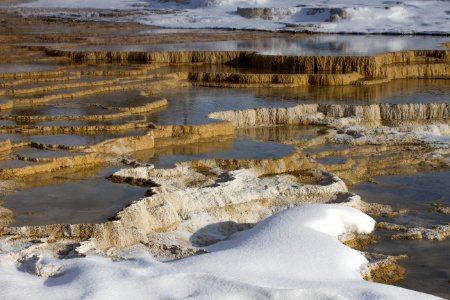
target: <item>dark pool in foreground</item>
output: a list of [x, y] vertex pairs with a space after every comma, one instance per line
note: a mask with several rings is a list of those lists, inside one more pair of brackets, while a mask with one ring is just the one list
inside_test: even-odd
[[91, 223], [99, 223], [107, 220], [129, 203], [144, 196], [146, 189], [137, 186], [116, 184], [104, 178], [118, 168], [109, 168], [105, 169], [95, 169], [80, 171], [73, 173], [69, 171], [57, 173], [52, 176], [45, 176], [26, 182], [27, 188], [7, 196], [3, 199], [6, 207], [14, 212], [15, 218], [13, 226], [58, 224]]
[[[434, 225], [450, 223], [450, 216], [431, 211], [431, 203], [440, 203], [450, 206], [450, 171], [447, 171], [400, 176], [383, 176], [375, 178], [376, 183], [364, 183], [351, 188], [351, 191], [360, 195], [364, 201], [371, 202], [390, 204], [397, 209], [411, 209], [413, 212], [391, 219], [381, 218], [376, 221], [385, 221], [412, 226], [434, 227]], [[378, 231], [381, 238], [379, 242], [369, 247], [366, 251], [394, 255], [407, 254], [409, 258], [399, 263], [406, 268], [406, 278], [395, 285], [411, 289], [421, 291], [450, 299], [450, 240], [442, 241], [436, 241], [422, 240], [418, 241], [390, 240], [383, 237], [388, 232]]]

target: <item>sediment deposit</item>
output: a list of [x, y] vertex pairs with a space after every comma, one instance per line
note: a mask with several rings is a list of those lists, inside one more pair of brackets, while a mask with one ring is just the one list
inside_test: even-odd
[[403, 279], [405, 275], [405, 269], [396, 263], [400, 260], [409, 258], [405, 255], [391, 256], [381, 254], [371, 253], [364, 253], [365, 257], [369, 260], [369, 263], [363, 272], [363, 275], [366, 280], [384, 283], [391, 284], [395, 283]]

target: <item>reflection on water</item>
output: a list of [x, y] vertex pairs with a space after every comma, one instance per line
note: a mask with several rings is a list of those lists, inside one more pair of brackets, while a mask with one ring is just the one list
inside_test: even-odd
[[75, 174], [64, 173], [40, 176], [39, 180], [35, 179], [25, 184], [32, 187], [7, 196], [3, 199], [7, 207], [13, 211], [15, 216], [13, 226], [34, 225], [88, 223], [104, 222], [129, 203], [143, 197], [145, 192], [144, 188], [129, 185], [112, 183], [104, 177], [110, 175], [116, 168], [101, 170], [97, 169], [80, 171]]
[[18, 160], [12, 159], [7, 159], [5, 160], [0, 160], [0, 169], [13, 168], [17, 168], [34, 165], [37, 165], [38, 163], [27, 161]]
[[328, 156], [330, 157], [326, 157], [317, 159], [317, 162], [321, 164], [327, 165], [344, 164], [348, 161], [347, 160], [345, 157], [337, 156]]
[[330, 151], [337, 151], [346, 150], [350, 148], [350, 146], [341, 144], [324, 144], [326, 145], [321, 145], [309, 147], [306, 149], [302, 150], [303, 153], [308, 154], [313, 154]]
[[117, 113], [115, 111], [107, 110], [100, 107], [86, 106], [85, 107], [72, 103], [62, 106], [58, 106], [48, 105], [40, 107], [15, 108], [7, 113], [12, 115], [31, 116], [60, 116], [58, 115], [67, 116], [93, 115], [105, 115]]
[[137, 45], [98, 45], [78, 46], [73, 50], [100, 51], [137, 51], [141, 52], [174, 51], [255, 51], [263, 54], [276, 55], [373, 55], [385, 52], [420, 49], [442, 49], [440, 44], [449, 40], [445, 37], [427, 36], [400, 36], [378, 35], [333, 35], [291, 35], [288, 37], [266, 38], [255, 40], [218, 41], [210, 42], [187, 43], [165, 44]]
[[18, 149], [17, 149], [12, 152], [13, 154], [29, 158], [52, 158], [63, 157], [80, 155], [83, 153], [78, 152], [58, 151], [40, 149], [29, 147], [23, 147]]
[[307, 86], [295, 88], [271, 89], [255, 89], [255, 97], [264, 98], [277, 97], [285, 101], [292, 99], [306, 103], [368, 104], [381, 103], [420, 103], [443, 102], [450, 102], [450, 80], [416, 79], [401, 80], [392, 81], [388, 83], [366, 86], [356, 86], [352, 85], [342, 86]]
[[269, 141], [278, 142], [300, 140], [310, 139], [318, 136], [319, 132], [322, 128], [319, 126], [282, 125], [280, 126], [268, 126], [245, 128], [238, 128], [235, 132], [236, 136], [247, 137], [255, 140], [264, 141]]
[[378, 253], [389, 254], [393, 255], [408, 254], [408, 259], [399, 261], [399, 264], [406, 268], [405, 279], [394, 285], [431, 294], [442, 297], [446, 299], [450, 299], [450, 290], [448, 281], [450, 277], [450, 240], [440, 241], [398, 241], [387, 240], [382, 238], [377, 244], [371, 246], [366, 250]]
[[[3, 81], [5, 82], [14, 83], [13, 89], [19, 92], [21, 94], [16, 97], [21, 98], [26, 98], [37, 93], [30, 91], [26, 93], [24, 92], [28, 89], [42, 88], [51, 85], [53, 85], [54, 88], [61, 84], [60, 88], [53, 91], [65, 91], [67, 90], [76, 91], [83, 87], [77, 88], [71, 88], [69, 89], [61, 87], [66, 84], [90, 83], [108, 80], [112, 80], [106, 76], [92, 76], [84, 75], [79, 78], [75, 75], [66, 74], [62, 77], [60, 77], [60, 81], [56, 80], [55, 83], [43, 82], [35, 82], [26, 80], [22, 82], [11, 79], [7, 79]], [[68, 67], [62, 67], [60, 68], [66, 71], [73, 71], [75, 72], [80, 71], [78, 68], [68, 69]], [[87, 66], [86, 69], [90, 69]], [[69, 77], [72, 80], [68, 80]]]
[[209, 159], [263, 159], [284, 157], [293, 153], [293, 147], [273, 142], [263, 142], [257, 141], [243, 137], [233, 138], [212, 141], [195, 143], [186, 145], [180, 145], [160, 148], [144, 151], [137, 152], [133, 156], [140, 161], [154, 164], [157, 167], [164, 168], [173, 167], [176, 163], [186, 161]]
[[283, 107], [306, 103], [330, 103], [353, 104], [394, 103], [413, 103], [450, 102], [450, 80], [396, 80], [386, 84], [370, 86], [341, 86], [337, 87], [329, 86], [307, 86], [295, 88], [285, 88], [281, 89], [273, 88], [223, 89], [200, 87], [196, 87], [164, 91], [161, 96], [165, 97], [169, 102], [168, 108], [149, 115], [148, 119], [156, 124], [199, 124], [212, 121], [206, 117], [209, 112], [228, 110], [234, 110], [264, 107]]
[[0, 63], [0, 73], [13, 73], [32, 72], [36, 72], [51, 71], [56, 69], [58, 65], [46, 64], [36, 64], [16, 63]]
[[[351, 191], [361, 195], [363, 201], [389, 204], [398, 209], [410, 209], [414, 211], [394, 218], [380, 218], [376, 221], [387, 221], [412, 226], [418, 226], [431, 227], [438, 224], [445, 224], [450, 223], [450, 216], [431, 211], [431, 203], [440, 203], [450, 206], [450, 171], [434, 173], [427, 173], [404, 176], [388, 176], [376, 177], [376, 184], [370, 183], [365, 183], [352, 187]], [[388, 254], [407, 254], [409, 258], [399, 263], [407, 268], [406, 278], [395, 285], [441, 296], [446, 298], [450, 298], [450, 292], [448, 280], [450, 276], [450, 241], [395, 241], [382, 238], [379, 243], [369, 247], [366, 251]]]
[[397, 209], [409, 209], [414, 211], [413, 213], [401, 215], [395, 219], [395, 222], [403, 224], [407, 226], [423, 226], [427, 227], [450, 222], [450, 216], [448, 216], [430, 211], [431, 207], [431, 203], [442, 203], [450, 206], [450, 171], [445, 172], [427, 173], [403, 176], [384, 176], [375, 178], [376, 183], [363, 183], [351, 188], [352, 192], [359, 194], [364, 201], [388, 204], [392, 205]]
[[83, 126], [109, 126], [127, 124], [131, 122], [145, 122], [145, 117], [143, 116], [133, 115], [128, 117], [117, 119], [97, 121], [60, 121], [62, 120], [54, 121], [46, 121], [26, 122], [28, 121], [21, 122], [17, 121], [16, 124], [19, 125], [47, 126], [68, 126], [72, 127]]
[[81, 134], [77, 135], [65, 134], [43, 135], [10, 134], [4, 134], [0, 135], [0, 140], [8, 139], [14, 142], [18, 142], [22, 141], [27, 142], [33, 142], [45, 144], [50, 144], [55, 145], [59, 144], [69, 146], [80, 146], [93, 145], [109, 139], [110, 139], [128, 136], [137, 136], [146, 134], [147, 130], [134, 130], [132, 131], [124, 131], [116, 133], [112, 132], [111, 133], [93, 134]]
[[114, 92], [95, 94], [90, 95], [81, 97], [76, 99], [76, 102], [86, 104], [101, 104], [102, 106], [113, 107], [128, 107], [141, 106], [149, 103], [150, 101], [149, 97], [143, 96], [140, 91], [141, 90], [135, 89], [137, 90], [130, 90], [126, 91]]
[[201, 124], [209, 122], [215, 122], [214, 120], [208, 119], [207, 114], [211, 112], [227, 110], [255, 108], [256, 107], [270, 107], [291, 106], [297, 103], [295, 100], [291, 99], [285, 101], [276, 97], [259, 98], [254, 95], [254, 90], [240, 89], [221, 89], [194, 87], [162, 92], [162, 95], [167, 99], [169, 103], [167, 108], [156, 113], [148, 115], [148, 119], [156, 124], [175, 124], [179, 125], [190, 124]]
[[293, 146], [282, 144], [279, 142], [290, 140], [306, 139], [316, 137], [320, 128], [307, 126], [273, 126], [269, 127], [245, 128], [236, 130], [235, 134], [237, 138], [227, 138], [211, 140], [184, 145], [178, 145], [153, 149], [144, 151], [134, 152], [133, 157], [142, 162], [149, 162], [153, 164], [157, 167], [171, 167], [176, 163], [186, 161], [209, 159], [240, 159], [244, 160], [251, 159], [274, 159], [283, 157], [292, 154], [294, 150]]

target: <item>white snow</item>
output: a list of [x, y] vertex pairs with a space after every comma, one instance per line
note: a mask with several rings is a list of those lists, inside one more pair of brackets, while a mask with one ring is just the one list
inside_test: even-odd
[[360, 273], [367, 262], [360, 252], [343, 245], [338, 239], [339, 235], [349, 232], [370, 233], [374, 227], [374, 220], [360, 211], [343, 205], [319, 204], [307, 204], [280, 213], [261, 222], [251, 229], [233, 235], [230, 239], [211, 246], [207, 249], [210, 253], [170, 262], [158, 262], [141, 249], [127, 252], [124, 260], [112, 261], [108, 258], [93, 254], [83, 258], [59, 260], [37, 253], [44, 258], [38, 260], [39, 268], [44, 270], [47, 263], [54, 269], [60, 265], [62, 274], [57, 277], [43, 278], [19, 270], [11, 250], [7, 245], [0, 244], [0, 290], [2, 299], [45, 299], [76, 299], [80, 298], [95, 299], [182, 299], [186, 298], [209, 299], [331, 299], [431, 299], [436, 297], [396, 287], [367, 282], [361, 279]]
[[[35, 8], [88, 8], [111, 9], [132, 9], [138, 11], [133, 19], [138, 22], [166, 27], [181, 28], [224, 28], [274, 30], [282, 30], [345, 33], [405, 33], [450, 34], [449, 14], [450, 6], [448, 1], [431, 0], [423, 1], [414, 0], [398, 1], [391, 1], [375, 0], [371, 1], [353, 0], [338, 1], [334, 0], [305, 1], [293, 0], [278, 1], [272, 0], [248, 0], [244, 1], [228, 0], [188, 0], [184, 1], [134, 0], [37, 0], [20, 6]], [[237, 14], [237, 7], [246, 8], [265, 8], [274, 9], [274, 16], [270, 19], [257, 17], [246, 18]], [[74, 16], [73, 12], [69, 12], [66, 17]], [[162, 10], [163, 14], [153, 11]], [[61, 16], [61, 12], [52, 11]], [[341, 9], [338, 11], [332, 9]]]

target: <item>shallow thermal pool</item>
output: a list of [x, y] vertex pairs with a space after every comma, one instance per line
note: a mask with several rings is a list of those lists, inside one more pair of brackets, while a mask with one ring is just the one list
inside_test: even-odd
[[334, 87], [310, 86], [295, 88], [274, 88], [222, 89], [203, 87], [182, 88], [163, 92], [160, 96], [165, 97], [169, 103], [167, 108], [148, 115], [148, 120], [158, 124], [200, 124], [213, 121], [207, 118], [207, 113], [217, 111], [245, 109], [263, 107], [285, 107], [300, 104], [323, 103], [358, 104], [391, 103], [417, 103], [450, 102], [450, 80], [396, 80], [389, 83], [372, 86], [346, 86]]
[[12, 73], [33, 72], [37, 72], [52, 71], [56, 70], [58, 66], [57, 65], [38, 63], [34, 64], [28, 63], [0, 63], [0, 73]]
[[277, 143], [280, 141], [288, 139], [294, 140], [299, 139], [305, 136], [311, 137], [313, 135], [317, 136], [317, 132], [318, 128], [311, 129], [300, 126], [282, 126], [278, 127], [271, 127], [261, 128], [256, 132], [252, 130], [238, 130], [236, 134], [236, 138], [228, 138], [219, 140], [199, 142], [190, 144], [159, 148], [137, 152], [131, 155], [141, 162], [151, 163], [160, 168], [173, 167], [175, 163], [186, 161], [210, 159], [277, 159], [291, 154], [295, 151], [293, 146]]
[[[129, 203], [144, 196], [146, 188], [123, 184], [113, 183], [105, 178], [121, 167], [112, 167], [104, 169], [97, 169], [80, 171], [76, 173], [64, 172], [53, 174], [25, 182], [26, 188], [3, 198], [6, 208], [12, 209], [15, 215], [14, 225], [18, 226], [27, 225], [41, 225], [59, 223], [91, 223], [104, 222]], [[296, 139], [308, 134], [314, 134], [318, 130], [299, 126], [284, 126], [283, 128], [269, 129], [264, 130], [265, 134], [256, 134], [252, 132], [241, 132], [237, 138], [230, 137], [208, 142], [199, 142], [191, 144], [152, 149], [133, 153], [131, 156], [139, 161], [153, 164], [158, 167], [173, 167], [175, 163], [190, 160], [221, 158], [222, 159], [257, 159], [278, 158], [291, 154], [294, 150], [292, 146], [280, 144], [277, 140], [283, 139], [287, 136]], [[17, 150], [18, 154], [39, 155], [36, 151], [25, 148]], [[58, 153], [51, 152], [43, 154], [49, 155]], [[271, 141], [262, 141], [267, 138]], [[268, 131], [270, 138], [266, 137]]]
[[[434, 225], [450, 223], [450, 216], [432, 211], [431, 203], [440, 203], [450, 206], [450, 171], [399, 176], [383, 176], [375, 178], [376, 183], [363, 183], [353, 187], [349, 190], [360, 195], [364, 201], [389, 204], [395, 208], [412, 210], [412, 213], [402, 214], [392, 219], [380, 218], [376, 221], [385, 221], [412, 226], [434, 227]], [[450, 298], [449, 280], [450, 276], [450, 241], [436, 241], [422, 240], [418, 241], [398, 240], [391, 240], [384, 237], [385, 231], [378, 231], [381, 238], [379, 242], [365, 250], [373, 252], [394, 255], [407, 254], [409, 258], [405, 260], [401, 260], [399, 264], [406, 268], [406, 275], [405, 279], [397, 283], [398, 286], [429, 293], [446, 298]]]
[[46, 135], [40, 134], [4, 134], [0, 135], [0, 140], [10, 139], [13, 142], [18, 142], [22, 141], [27, 142], [34, 142], [44, 144], [50, 144], [54, 145], [59, 144], [69, 146], [81, 146], [94, 145], [103, 141], [110, 139], [124, 137], [129, 136], [133, 136], [144, 135], [148, 130], [130, 130], [132, 131], [111, 132], [99, 134], [50, 134]]
[[97, 223], [105, 221], [132, 201], [137, 200], [145, 195], [145, 188], [130, 185], [113, 183], [105, 178], [118, 168], [108, 168], [103, 170], [97, 169], [79, 171], [75, 174], [68, 172], [63, 172], [49, 176], [42, 176], [39, 180], [35, 179], [25, 182], [28, 188], [7, 196], [3, 199], [5, 206], [12, 210], [15, 215], [14, 226], [33, 225], [88, 223]]

